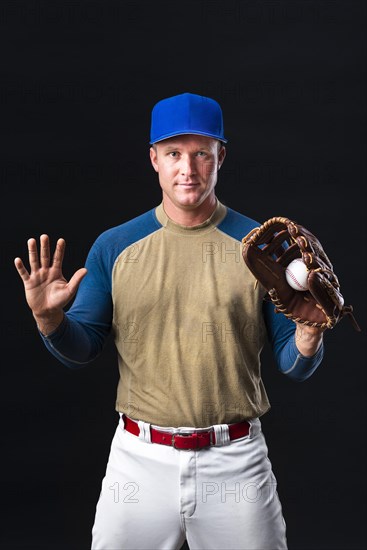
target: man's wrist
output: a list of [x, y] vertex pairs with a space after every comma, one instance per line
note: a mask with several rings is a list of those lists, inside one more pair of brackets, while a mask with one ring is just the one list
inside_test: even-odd
[[60, 310], [50, 315], [45, 316], [41, 316], [33, 315], [37, 325], [38, 330], [40, 331], [43, 336], [47, 337], [59, 327], [63, 321], [64, 317], [64, 311]]
[[303, 356], [307, 357], [311, 357], [316, 354], [320, 347], [322, 343], [323, 339], [323, 335], [324, 329], [309, 326], [302, 324], [296, 323], [295, 341], [297, 349]]

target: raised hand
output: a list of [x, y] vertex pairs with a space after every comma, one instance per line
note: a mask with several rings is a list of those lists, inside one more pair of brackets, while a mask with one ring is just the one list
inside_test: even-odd
[[68, 282], [64, 277], [62, 271], [62, 265], [66, 244], [63, 238], [58, 239], [53, 257], [51, 262], [49, 236], [43, 233], [40, 238], [40, 253], [38, 253], [36, 240], [32, 237], [27, 241], [29, 258], [30, 271], [27, 270], [21, 258], [17, 257], [14, 262], [16, 268], [23, 281], [26, 299], [29, 306], [32, 311], [41, 333], [48, 334], [57, 328], [63, 319], [64, 313], [63, 309], [74, 296], [82, 279], [88, 271], [84, 268], [77, 270]]

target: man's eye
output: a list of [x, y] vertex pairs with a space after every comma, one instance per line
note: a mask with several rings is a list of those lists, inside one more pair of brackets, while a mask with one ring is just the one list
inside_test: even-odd
[[204, 156], [207, 154], [203, 151], [199, 151], [197, 154], [197, 156]]
[[170, 156], [174, 158], [178, 155], [177, 151], [171, 151], [169, 154]]

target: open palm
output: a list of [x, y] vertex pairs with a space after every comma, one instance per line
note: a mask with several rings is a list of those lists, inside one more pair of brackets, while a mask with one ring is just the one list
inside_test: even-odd
[[28, 240], [28, 248], [30, 271], [27, 270], [23, 262], [20, 258], [15, 258], [14, 263], [17, 270], [24, 283], [24, 288], [27, 302], [32, 311], [34, 316], [41, 318], [51, 316], [61, 311], [74, 296], [81, 281], [87, 271], [85, 268], [78, 269], [68, 282], [63, 275], [62, 270], [62, 265], [66, 244], [64, 239], [58, 239], [52, 260], [51, 261], [49, 236], [44, 234], [40, 238], [40, 253], [38, 253], [36, 240], [32, 238]]

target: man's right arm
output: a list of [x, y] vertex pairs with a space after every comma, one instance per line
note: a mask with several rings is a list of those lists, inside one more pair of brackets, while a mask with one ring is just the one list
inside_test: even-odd
[[[32, 312], [42, 338], [48, 350], [64, 364], [73, 368], [84, 365], [97, 357], [102, 350], [111, 328], [112, 318], [112, 302], [110, 288], [110, 280], [97, 255], [98, 247], [93, 246], [87, 258], [86, 267], [78, 270], [71, 278], [69, 282], [62, 275], [62, 264], [65, 247], [64, 239], [59, 239], [52, 260], [50, 256], [49, 240], [47, 235], [42, 235], [40, 241], [40, 252], [38, 253], [35, 239], [29, 239], [28, 246], [30, 270], [28, 271], [20, 258], [16, 258], [14, 263], [23, 281], [27, 302]], [[66, 306], [75, 295], [75, 300], [69, 310], [65, 311]]]
[[78, 368], [86, 365], [99, 356], [102, 351], [111, 330], [113, 305], [110, 292], [106, 288], [96, 261], [89, 257], [86, 264], [88, 271], [87, 275], [81, 283], [74, 301], [68, 311], [64, 312], [62, 321], [54, 331], [45, 335], [40, 330], [40, 335], [49, 351], [64, 364], [71, 368]]

